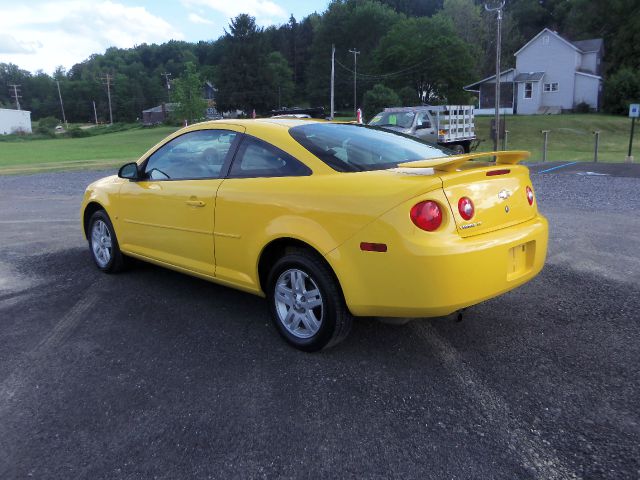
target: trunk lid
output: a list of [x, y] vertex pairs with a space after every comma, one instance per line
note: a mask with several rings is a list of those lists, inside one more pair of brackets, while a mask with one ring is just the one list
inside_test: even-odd
[[[442, 175], [443, 189], [451, 208], [460, 236], [465, 237], [486, 233], [530, 220], [536, 215], [535, 200], [533, 206], [528, 204], [526, 187], [531, 185], [527, 167], [515, 166], [505, 169], [500, 166], [491, 166]], [[462, 197], [467, 197], [473, 201], [475, 211], [472, 219], [466, 220], [461, 216], [458, 207], [458, 202]], [[497, 175], [491, 175], [491, 171], [507, 170], [510, 172]]]
[[[444, 192], [448, 201], [459, 235], [463, 237], [469, 237], [509, 227], [533, 219], [537, 213], [535, 198], [532, 206], [528, 203], [526, 187], [532, 188], [528, 169], [515, 163], [529, 156], [528, 152], [509, 151], [466, 154], [401, 164], [401, 167], [421, 168], [430, 167], [441, 177]], [[474, 205], [474, 216], [466, 221], [459, 212], [458, 203], [462, 197], [470, 198]], [[496, 156], [496, 163], [475, 163], [468, 160], [488, 156]]]

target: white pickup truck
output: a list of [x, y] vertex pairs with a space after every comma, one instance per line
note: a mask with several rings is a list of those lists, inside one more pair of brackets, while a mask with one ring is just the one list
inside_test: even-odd
[[470, 152], [472, 143], [476, 140], [474, 120], [474, 107], [470, 105], [444, 105], [436, 106], [396, 107], [387, 108], [374, 116], [369, 125], [376, 126], [415, 136], [423, 140], [444, 146], [458, 153]]

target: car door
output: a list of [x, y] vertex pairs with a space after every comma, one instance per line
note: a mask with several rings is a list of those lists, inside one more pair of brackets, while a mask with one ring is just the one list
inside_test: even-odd
[[417, 112], [415, 123], [415, 136], [423, 140], [432, 142], [435, 141], [435, 132], [433, 123], [431, 117], [427, 111]]
[[291, 188], [303, 188], [296, 182], [304, 182], [304, 178], [312, 173], [308, 167], [287, 153], [266, 142], [245, 134], [232, 163], [228, 178], [223, 181], [218, 191], [216, 202], [215, 242], [216, 258], [216, 277], [220, 280], [229, 282], [239, 287], [254, 291], [258, 289], [256, 275], [257, 257], [264, 245], [263, 241], [268, 234], [269, 227], [274, 218], [286, 216], [290, 209], [296, 207], [291, 205], [289, 192]]
[[215, 217], [215, 197], [240, 135], [238, 130], [218, 128], [191, 131], [177, 137], [164, 144], [148, 157], [141, 166], [143, 180], [126, 182], [121, 188], [119, 195], [119, 222], [122, 228], [119, 234], [122, 250], [205, 275], [214, 276], [215, 265], [213, 233]]

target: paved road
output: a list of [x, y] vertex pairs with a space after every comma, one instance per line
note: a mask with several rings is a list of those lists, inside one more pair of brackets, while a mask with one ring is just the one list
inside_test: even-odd
[[442, 319], [417, 321], [402, 327], [358, 320], [349, 338], [337, 348], [318, 354], [305, 354], [287, 347], [270, 325], [264, 300], [146, 264], [116, 277], [98, 273], [92, 264], [77, 223], [79, 198], [85, 185], [100, 173], [86, 172], [0, 178], [0, 478], [355, 478], [630, 479], [640, 477], [640, 226], [637, 178], [544, 174], [532, 175], [542, 209], [552, 223], [548, 265], [537, 279], [513, 292], [470, 309], [462, 323]]

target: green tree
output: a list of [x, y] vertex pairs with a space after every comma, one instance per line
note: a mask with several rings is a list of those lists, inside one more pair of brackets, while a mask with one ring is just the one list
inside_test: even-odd
[[[391, 8], [372, 0], [334, 0], [320, 18], [314, 34], [311, 57], [307, 71], [308, 85], [308, 97], [313, 105], [328, 105], [330, 96], [331, 47], [335, 43], [337, 64], [336, 69], [335, 101], [337, 109], [353, 109], [353, 73], [349, 70], [353, 69], [354, 57], [348, 50], [355, 48], [361, 53], [357, 56], [358, 72], [369, 73], [375, 70], [373, 53], [379, 41], [403, 15], [398, 14]], [[363, 92], [378, 82], [365, 75], [358, 78], [359, 104]]]
[[401, 100], [397, 93], [391, 89], [381, 84], [377, 84], [365, 93], [363, 101], [364, 105], [364, 116], [367, 121], [371, 119], [375, 114], [381, 112], [385, 107], [401, 106]]
[[450, 20], [436, 16], [434, 17], [410, 18], [402, 20], [393, 26], [389, 33], [382, 38], [375, 54], [381, 71], [386, 72], [385, 83], [391, 87], [399, 88], [408, 84], [412, 86], [424, 101], [430, 103], [448, 102], [453, 103], [464, 103], [467, 99], [467, 94], [461, 88], [476, 77], [471, 47], [458, 37]]
[[185, 66], [185, 73], [178, 79], [174, 80], [175, 90], [173, 100], [179, 104], [174, 113], [175, 117], [180, 120], [185, 119], [191, 122], [197, 121], [203, 117], [206, 106], [206, 102], [202, 97], [202, 84], [194, 63], [188, 62]]
[[[480, 35], [475, 43], [479, 46], [478, 61], [478, 66], [481, 77], [495, 74], [496, 29], [497, 27], [497, 21], [495, 12], [488, 12], [483, 10], [481, 13], [482, 22]], [[503, 11], [501, 49], [501, 69], [502, 71], [515, 66], [515, 60], [514, 53], [534, 36], [523, 36], [519, 27], [517, 19], [508, 7]], [[534, 35], [540, 31], [538, 30]]]
[[274, 107], [274, 93], [271, 89], [272, 86], [269, 81], [269, 70], [267, 66], [267, 53], [260, 36], [263, 31], [256, 26], [255, 18], [245, 14], [240, 14], [231, 21], [225, 40], [228, 46], [217, 71], [216, 85], [218, 89], [218, 104], [222, 110], [235, 109], [241, 109], [248, 113], [254, 109], [264, 112]]
[[398, 95], [400, 98], [400, 104], [404, 106], [413, 106], [420, 105], [421, 101], [418, 93], [416, 89], [409, 86], [405, 86], [398, 90]]
[[408, 16], [412, 16], [416, 17], [421, 16], [432, 16], [443, 7], [443, 0], [378, 0], [383, 4], [388, 5], [398, 12], [406, 14]]
[[606, 79], [604, 86], [604, 107], [607, 112], [618, 114], [625, 114], [628, 112], [630, 103], [640, 103], [640, 69], [634, 69], [630, 67], [624, 67]]
[[623, 67], [640, 68], [640, 3], [636, 0], [610, 0], [606, 2], [587, 0], [574, 0], [567, 21], [567, 32], [574, 39], [603, 38], [605, 43], [605, 63], [606, 71], [614, 72]]
[[275, 107], [280, 108], [284, 105], [291, 106], [294, 92], [293, 73], [286, 59], [280, 52], [274, 51], [269, 54], [267, 58], [267, 64], [269, 88], [273, 98], [271, 101]]

